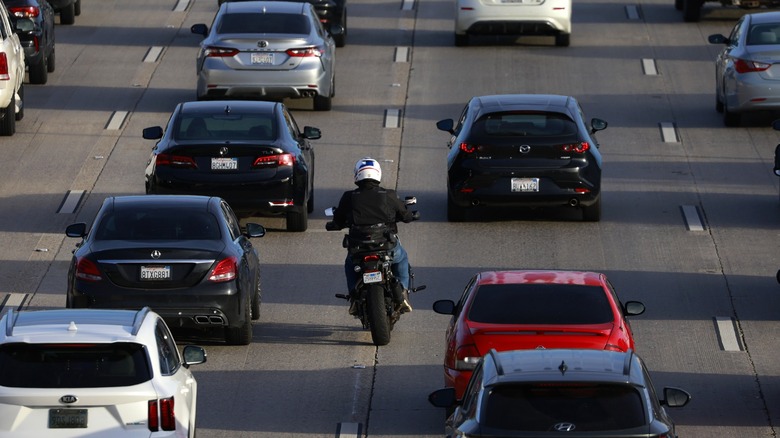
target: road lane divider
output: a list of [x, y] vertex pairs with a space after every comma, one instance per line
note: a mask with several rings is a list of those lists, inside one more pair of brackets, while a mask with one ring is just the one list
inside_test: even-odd
[[661, 133], [662, 139], [664, 143], [678, 143], [678, 137], [676, 131], [676, 127], [674, 123], [670, 122], [660, 122], [659, 126]]
[[626, 5], [625, 10], [627, 18], [631, 20], [638, 20], [640, 17], [638, 7], [635, 5]]
[[705, 229], [701, 216], [697, 207], [693, 205], [681, 205], [681, 209], [686, 226], [689, 231], [704, 231]]
[[358, 438], [362, 436], [362, 430], [361, 423], [352, 423], [346, 422], [344, 423], [339, 423], [337, 427], [336, 438]]
[[128, 114], [128, 111], [114, 111], [105, 129], [108, 130], [119, 130], [124, 122]]
[[649, 76], [658, 74], [656, 66], [655, 61], [654, 59], [650, 59], [644, 58], [646, 59], [642, 59], [642, 64], [644, 73]]
[[384, 128], [396, 128], [400, 127], [400, 123], [401, 109], [386, 109], [384, 116]]
[[714, 320], [716, 330], [722, 351], [742, 351], [744, 350], [738, 334], [736, 323], [734, 319], [730, 317], [715, 317]]
[[84, 190], [69, 190], [66, 194], [64, 198], [57, 211], [57, 213], [64, 214], [72, 214], [76, 210], [84, 196], [85, 192]]
[[414, 8], [414, 0], [403, 0], [401, 9], [405, 11], [413, 10]]
[[394, 62], [397, 63], [404, 63], [409, 61], [409, 48], [407, 47], [396, 47], [395, 52]]
[[173, 10], [175, 12], [181, 12], [186, 10], [189, 4], [189, 0], [179, 0], [175, 6]]
[[143, 62], [146, 63], [155, 63], [158, 59], [163, 50], [163, 46], [153, 46], [149, 48]]

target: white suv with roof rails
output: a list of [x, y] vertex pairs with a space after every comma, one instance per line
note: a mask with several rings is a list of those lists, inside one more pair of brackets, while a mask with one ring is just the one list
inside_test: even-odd
[[190, 345], [184, 347], [182, 357], [166, 324], [158, 314], [146, 307], [140, 310], [72, 309], [8, 312], [0, 322], [0, 437], [45, 437], [49, 438], [99, 436], [143, 437], [149, 438], [195, 436], [197, 384], [188, 366], [206, 362], [206, 354], [202, 347]]
[[[0, 136], [12, 136], [15, 132], [15, 122], [22, 119], [24, 115], [23, 108], [23, 83], [26, 67], [24, 50], [10, 18], [9, 12], [4, 3], [0, 2]], [[31, 30], [34, 25], [32, 19], [18, 18], [16, 26], [23, 30]]]

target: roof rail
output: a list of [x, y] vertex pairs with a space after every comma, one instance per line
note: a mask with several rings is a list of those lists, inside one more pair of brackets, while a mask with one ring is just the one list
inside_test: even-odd
[[13, 336], [13, 330], [20, 313], [12, 308], [7, 311], [6, 328], [6, 336]]
[[496, 366], [497, 374], [500, 375], [504, 375], [504, 371], [503, 366], [499, 359], [498, 354], [498, 353], [495, 348], [491, 348], [488, 353], [492, 358], [493, 359]]
[[632, 359], [634, 355], [634, 351], [632, 349], [628, 349], [625, 356], [623, 371], [623, 374], [627, 376], [630, 375], [630, 370]]
[[132, 335], [137, 335], [146, 316], [151, 310], [149, 306], [145, 306], [136, 313], [135, 317], [133, 322]]

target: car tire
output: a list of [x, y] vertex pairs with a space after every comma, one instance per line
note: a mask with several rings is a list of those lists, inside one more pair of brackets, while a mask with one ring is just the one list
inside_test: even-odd
[[733, 112], [729, 110], [728, 105], [724, 102], [723, 115], [723, 122], [725, 126], [730, 127], [739, 127], [741, 124], [741, 113]]
[[46, 65], [47, 69], [48, 72], [51, 73], [55, 71], [56, 65], [56, 57], [55, 53], [56, 53], [54, 49], [53, 48], [47, 59]]
[[71, 25], [75, 23], [75, 3], [71, 3], [71, 4], [60, 10], [60, 23], [64, 25]]
[[447, 220], [450, 222], [462, 222], [466, 220], [466, 209], [457, 205], [453, 202], [448, 195], [447, 204]]
[[16, 121], [21, 121], [24, 117], [24, 110], [25, 110], [24, 106], [25, 104], [24, 99], [25, 89], [24, 84], [22, 84], [19, 89], [18, 93], [21, 103], [19, 111], [15, 113], [14, 117]]
[[31, 84], [46, 84], [48, 80], [48, 75], [47, 60], [44, 58], [42, 58], [39, 63], [29, 66], [29, 80]]
[[251, 297], [250, 299], [250, 303], [245, 303], [244, 307], [244, 323], [238, 327], [225, 327], [225, 341], [231, 345], [247, 345], [251, 343], [252, 337], [251, 308]]
[[570, 34], [565, 33], [562, 33], [555, 35], [555, 45], [559, 47], [568, 47], [570, 44]]
[[262, 296], [261, 295], [261, 279], [258, 271], [257, 277], [255, 283], [255, 293], [252, 299], [251, 306], [251, 320], [254, 321], [259, 320], [260, 316], [260, 308]]
[[291, 211], [286, 214], [286, 225], [287, 231], [294, 232], [301, 232], [306, 231], [308, 223], [308, 214], [305, 208], [302, 212]]
[[309, 194], [309, 198], [307, 202], [307, 213], [313, 213], [314, 211], [314, 195], [313, 190], [310, 190]]
[[683, 8], [683, 0], [675, 0], [674, 2], [674, 6], [676, 10], [681, 11]]
[[469, 38], [467, 34], [459, 35], [461, 34], [455, 34], [454, 37], [454, 45], [458, 47], [464, 47], [468, 45], [468, 38]]
[[[314, 96], [313, 101], [313, 106], [315, 111], [330, 111], [332, 108], [332, 97], [329, 96], [323, 96], [318, 94]], [[332, 96], [333, 84], [331, 84], [331, 96]]]
[[341, 24], [342, 22], [343, 33], [334, 37], [334, 42], [336, 47], [343, 47], [346, 45], [347, 27], [347, 15], [346, 8], [344, 8], [342, 13], [342, 17]]
[[3, 117], [0, 121], [0, 136], [12, 136], [15, 132], [16, 113], [15, 110], [15, 96], [13, 96], [8, 106], [2, 109]]
[[81, 15], [81, 0], [76, 0], [74, 4], [74, 14], [77, 16]]
[[696, 22], [700, 21], [701, 16], [702, 0], [682, 0], [683, 4], [683, 18], [685, 22]]
[[582, 216], [584, 221], [591, 222], [596, 222], [600, 221], [601, 217], [601, 209], [602, 211], [601, 202], [601, 198], [600, 193], [594, 202], [591, 206], [582, 207]]
[[371, 335], [374, 345], [379, 346], [387, 345], [390, 341], [391, 333], [391, 328], [389, 323], [389, 319], [387, 315], [386, 304], [384, 289], [380, 286], [369, 286], [366, 292], [367, 310]]
[[716, 112], [721, 113], [723, 113], [724, 109], [724, 107], [723, 102], [722, 102], [717, 94], [717, 92], [715, 98], [716, 102], [715, 107]]

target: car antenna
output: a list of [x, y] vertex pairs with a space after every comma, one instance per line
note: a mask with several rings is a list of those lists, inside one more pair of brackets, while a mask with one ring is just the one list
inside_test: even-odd
[[226, 115], [229, 115], [231, 111], [231, 107], [228, 105], [226, 105], [224, 110]]
[[568, 369], [568, 366], [566, 365], [564, 360], [562, 360], [562, 361], [558, 368], [563, 376]]

